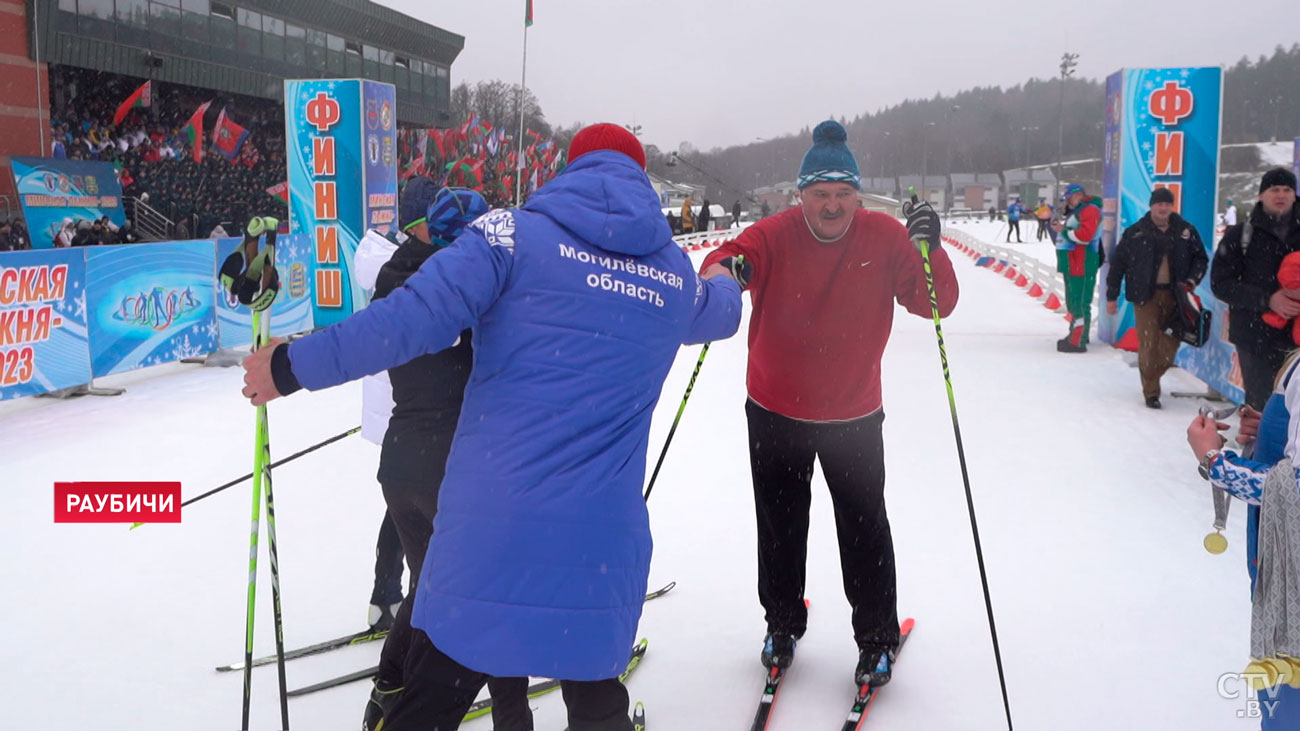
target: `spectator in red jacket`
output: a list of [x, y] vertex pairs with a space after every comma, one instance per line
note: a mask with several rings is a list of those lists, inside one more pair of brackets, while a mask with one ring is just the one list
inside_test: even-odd
[[[886, 214], [859, 209], [860, 174], [841, 125], [828, 120], [817, 126], [797, 178], [803, 204], [755, 223], [706, 258], [702, 267], [707, 276], [720, 267], [732, 272], [750, 292], [754, 309], [750, 320], [746, 410], [758, 528], [759, 594], [768, 625], [762, 660], [767, 667], [786, 667], [792, 662], [795, 642], [806, 630], [807, 612], [803, 599], [811, 480], [814, 458], [819, 459], [834, 504], [845, 590], [853, 609], [854, 638], [860, 651], [855, 679], [860, 686], [888, 683], [899, 639], [893, 545], [883, 497], [885, 475], [882, 437], [881, 358], [890, 334], [895, 300], [918, 317], [933, 316], [917, 241], [923, 238], [938, 246], [940, 221], [928, 203], [908, 206], [908, 228]], [[947, 316], [956, 306], [959, 291], [951, 263], [943, 249], [932, 248], [932, 267], [941, 316]]]

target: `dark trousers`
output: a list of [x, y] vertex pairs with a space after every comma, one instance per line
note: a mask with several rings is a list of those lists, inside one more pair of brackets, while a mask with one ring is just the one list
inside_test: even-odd
[[1243, 347], [1237, 347], [1238, 360], [1241, 370], [1245, 393], [1246, 404], [1262, 412], [1273, 390], [1276, 377], [1286, 358], [1288, 351], [1279, 349], [1268, 348], [1258, 351]]
[[894, 552], [884, 498], [885, 473], [882, 435], [883, 411], [846, 422], [803, 422], [768, 411], [751, 400], [745, 403], [750, 441], [751, 470], [756, 504], [759, 567], [758, 590], [769, 631], [802, 636], [807, 627], [807, 611], [804, 601], [813, 458], [819, 459], [833, 501], [845, 593], [851, 606], [854, 637], [859, 647], [892, 648], [899, 643]]
[[[406, 656], [405, 675], [407, 679], [405, 689], [385, 718], [384, 731], [449, 731], [457, 728], [485, 682], [491, 682], [489, 678], [460, 664], [437, 649], [422, 630], [413, 631], [411, 644]], [[562, 681], [561, 690], [567, 707], [569, 731], [631, 731], [633, 727], [628, 716], [628, 693], [618, 678], [598, 681]], [[500, 731], [503, 727], [494, 714], [494, 730]]]
[[380, 528], [376, 546], [375, 578], [370, 603], [381, 606], [391, 605], [401, 601], [403, 595], [401, 583], [403, 568], [403, 547], [395, 525], [390, 514], [386, 512]]
[[1045, 238], [1050, 238], [1049, 233], [1050, 230], [1048, 226], [1049, 222], [1049, 219], [1040, 219], [1037, 219], [1038, 227], [1036, 233], [1036, 240], [1041, 241]]
[[1018, 243], [1023, 243], [1021, 239], [1020, 226], [1019, 220], [1009, 220], [1008, 225], [1008, 231], [1006, 240], [1009, 244], [1012, 232], [1014, 232]]
[[[412, 682], [407, 658], [413, 641], [425, 635], [412, 627], [411, 619], [417, 584], [432, 534], [439, 490], [450, 448], [450, 434], [441, 439], [430, 439], [426, 442], [424, 458], [433, 451], [438, 469], [430, 469], [425, 479], [415, 480], [397, 478], [381, 473], [381, 484], [390, 517], [401, 542], [409, 569], [409, 585], [406, 601], [402, 602], [381, 652], [377, 677], [389, 684], [409, 688]], [[527, 696], [528, 677], [520, 678], [485, 678], [493, 701], [493, 724], [495, 731], [532, 731], [533, 719]], [[385, 720], [385, 729], [391, 728]]]

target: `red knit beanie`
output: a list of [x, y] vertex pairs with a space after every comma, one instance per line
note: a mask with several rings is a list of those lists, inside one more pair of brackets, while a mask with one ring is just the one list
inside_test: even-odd
[[570, 163], [586, 153], [601, 150], [611, 150], [623, 153], [633, 159], [643, 170], [647, 166], [644, 150], [640, 142], [632, 133], [620, 126], [608, 123], [599, 123], [583, 128], [573, 138], [570, 145], [568, 158]]

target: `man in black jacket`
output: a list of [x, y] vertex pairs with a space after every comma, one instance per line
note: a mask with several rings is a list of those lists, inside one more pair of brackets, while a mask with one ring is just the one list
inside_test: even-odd
[[1145, 404], [1150, 408], [1160, 409], [1160, 378], [1173, 365], [1180, 341], [1163, 333], [1163, 327], [1176, 309], [1173, 287], [1195, 289], [1207, 271], [1208, 259], [1202, 240], [1194, 226], [1174, 212], [1174, 196], [1168, 188], [1156, 188], [1151, 194], [1149, 212], [1135, 224], [1126, 229], [1112, 254], [1107, 281], [1107, 313], [1117, 315], [1121, 283], [1126, 279], [1126, 299], [1134, 304], [1135, 322], [1139, 346], [1139, 370]]
[[1261, 411], [1273, 388], [1273, 381], [1287, 354], [1293, 347], [1289, 329], [1275, 329], [1264, 323], [1260, 316], [1270, 310], [1287, 319], [1300, 315], [1300, 301], [1292, 300], [1281, 291], [1277, 278], [1278, 266], [1287, 254], [1300, 250], [1300, 210], [1296, 205], [1296, 175], [1283, 167], [1266, 172], [1261, 181], [1259, 200], [1243, 224], [1228, 227], [1216, 250], [1211, 271], [1212, 291], [1217, 298], [1230, 306], [1229, 336], [1236, 347], [1248, 406]]
[[[404, 686], [403, 673], [407, 651], [413, 636], [410, 620], [417, 582], [433, 530], [439, 492], [473, 362], [470, 331], [466, 330], [452, 347], [438, 353], [425, 355], [388, 371], [394, 405], [382, 443], [378, 476], [392, 523], [406, 557], [410, 577], [407, 599], [401, 603], [383, 647], [374, 686], [363, 720], [363, 731], [379, 729], [390, 702]], [[472, 190], [439, 188], [429, 178], [417, 177], [409, 181], [399, 200], [399, 223], [403, 233], [389, 235], [398, 248], [378, 272], [373, 299], [381, 299], [399, 288], [430, 257], [451, 243], [466, 226], [489, 209], [484, 199]], [[534, 727], [527, 697], [528, 678], [490, 678], [487, 684], [493, 700], [493, 727], [499, 731], [528, 731]]]

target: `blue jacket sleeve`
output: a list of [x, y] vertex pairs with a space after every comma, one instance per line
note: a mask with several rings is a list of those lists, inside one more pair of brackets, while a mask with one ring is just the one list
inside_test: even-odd
[[513, 248], [491, 244], [478, 232], [470, 229], [445, 250], [429, 258], [404, 286], [333, 326], [290, 344], [288, 353], [294, 375], [305, 389], [320, 390], [404, 364], [423, 354], [438, 352], [452, 345], [463, 330], [471, 328], [503, 292], [513, 260]]
[[742, 306], [740, 286], [730, 277], [722, 275], [706, 280], [696, 275], [696, 293], [691, 324], [684, 343], [693, 344], [728, 338], [735, 334], [739, 325]]

